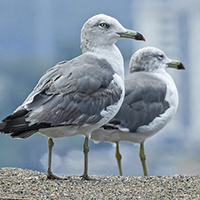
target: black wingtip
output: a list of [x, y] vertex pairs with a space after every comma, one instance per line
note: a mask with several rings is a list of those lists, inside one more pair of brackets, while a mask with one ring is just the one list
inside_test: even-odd
[[6, 123], [2, 122], [0, 122], [0, 133], [5, 133], [5, 127]]

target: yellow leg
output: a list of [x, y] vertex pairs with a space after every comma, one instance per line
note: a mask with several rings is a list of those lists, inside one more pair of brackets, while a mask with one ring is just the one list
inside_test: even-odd
[[62, 180], [67, 178], [62, 178], [57, 176], [53, 174], [51, 169], [52, 157], [52, 149], [54, 145], [53, 139], [52, 138], [48, 138], [48, 162], [47, 177], [49, 179], [62, 179]]
[[116, 151], [115, 156], [117, 160], [118, 167], [120, 176], [122, 176], [122, 172], [121, 161], [122, 157], [119, 151], [119, 142], [116, 142]]
[[86, 135], [84, 142], [83, 148], [84, 156], [84, 172], [82, 176], [83, 179], [88, 180], [89, 180], [88, 171], [88, 159], [89, 145], [89, 139]]
[[145, 176], [147, 176], [147, 171], [146, 162], [146, 158], [144, 150], [144, 143], [141, 143], [140, 146], [140, 152], [139, 156], [140, 154], [140, 159], [142, 164], [144, 175]]

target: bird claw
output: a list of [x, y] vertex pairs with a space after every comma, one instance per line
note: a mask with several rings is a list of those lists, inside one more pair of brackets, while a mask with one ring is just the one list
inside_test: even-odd
[[81, 177], [82, 180], [90, 180], [90, 178], [87, 174], [83, 174]]
[[47, 175], [47, 179], [54, 180], [66, 180], [69, 178], [65, 177], [60, 177], [55, 175], [51, 172], [48, 172]]

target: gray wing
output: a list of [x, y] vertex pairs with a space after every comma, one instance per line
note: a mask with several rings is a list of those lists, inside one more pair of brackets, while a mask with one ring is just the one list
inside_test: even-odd
[[116, 126], [120, 126], [122, 128], [128, 128], [130, 132], [135, 132], [139, 127], [143, 125], [147, 125], [151, 122], [157, 117], [166, 111], [169, 107], [169, 103], [165, 100], [167, 87], [167, 86], [154, 76], [141, 72], [137, 72], [127, 75], [125, 81], [125, 97], [122, 106], [119, 111], [116, 115], [104, 128], [112, 128]]
[[84, 54], [70, 61], [60, 63], [48, 71], [39, 81], [33, 91], [19, 108], [12, 114], [3, 120], [4, 124], [0, 126], [0, 131], [14, 133], [10, 136], [16, 136], [26, 131], [36, 130], [47, 127], [67, 125], [73, 125], [71, 124], [81, 125], [85, 123], [89, 124], [93, 124], [99, 121], [103, 117], [100, 113], [109, 106], [119, 101], [123, 90], [113, 82], [113, 78], [114, 72], [109, 63], [104, 59], [98, 59], [95, 57]]

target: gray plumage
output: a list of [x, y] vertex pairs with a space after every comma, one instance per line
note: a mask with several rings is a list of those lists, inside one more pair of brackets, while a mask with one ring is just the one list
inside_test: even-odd
[[121, 160], [121, 155], [119, 152], [119, 141], [127, 141], [136, 143], [140, 143], [140, 157], [142, 164], [145, 177], [147, 174], [146, 163], [145, 161], [146, 157], [144, 151], [144, 144], [145, 140], [158, 132], [169, 122], [176, 112], [178, 104], [178, 94], [176, 86], [170, 75], [166, 72], [166, 68], [169, 67], [179, 69], [185, 69], [183, 64], [178, 61], [170, 59], [159, 49], [152, 47], [146, 47], [135, 52], [132, 56], [130, 62], [130, 74], [125, 77], [125, 97], [122, 106], [114, 118], [100, 128], [92, 132], [91, 139], [97, 141], [116, 142], [116, 154], [119, 170], [119, 174], [122, 175]]
[[147, 125], [166, 111], [169, 107], [169, 102], [165, 100], [167, 86], [163, 83], [156, 77], [151, 74], [150, 75], [142, 72], [136, 72], [126, 76], [125, 81], [125, 96], [124, 101], [119, 111], [113, 119], [109, 123], [109, 125], [117, 125], [123, 128], [127, 128], [131, 132], [136, 132], [140, 126]]
[[[114, 73], [115, 73], [108, 62], [104, 59], [98, 59], [91, 55], [89, 56], [84, 54], [72, 60], [60, 63], [49, 70], [47, 72], [39, 81], [33, 91], [15, 113], [4, 119], [0, 126], [0, 131], [11, 133], [11, 136], [16, 137], [24, 137], [24, 131], [26, 136], [29, 136], [41, 128], [46, 128], [48, 127], [73, 125], [94, 124], [102, 119], [101, 111], [105, 109], [109, 106], [119, 101], [122, 91], [116, 84], [112, 82]], [[84, 68], [79, 64], [84, 62]], [[44, 109], [40, 112], [41, 107]]]
[[138, 32], [126, 29], [115, 19], [109, 16], [99, 14], [86, 21], [81, 31], [81, 46], [83, 54], [70, 61], [60, 63], [48, 71], [40, 80], [32, 92], [21, 106], [9, 116], [4, 119], [0, 124], [0, 132], [5, 133], [11, 133], [12, 137], [26, 138], [38, 131], [40, 133], [49, 137], [48, 142], [48, 167], [47, 174], [49, 178], [60, 178], [53, 174], [51, 170], [53, 139], [58, 137], [71, 136], [77, 134], [81, 134], [85, 136], [84, 147], [84, 169], [83, 178], [88, 180], [88, 158], [89, 144], [88, 139], [93, 131], [109, 121], [118, 112], [124, 97], [124, 63], [121, 53], [115, 44], [120, 38], [130, 38], [138, 40], [145, 40], [143, 36]]
[[[124, 96], [124, 69], [123, 58], [119, 50], [114, 44], [121, 38], [130, 38], [138, 40], [145, 40], [143, 36], [138, 32], [126, 29], [115, 19], [109, 16], [101, 14], [89, 18], [83, 26], [81, 33], [81, 46], [83, 54], [70, 61], [62, 62], [49, 70], [40, 80], [32, 92], [21, 106], [9, 116], [2, 120], [0, 124], [0, 132], [9, 133], [14, 137], [21, 137], [25, 138], [38, 131], [50, 137], [59, 137], [68, 136], [68, 132], [72, 132], [69, 135], [77, 134], [78, 128], [82, 135], [89, 136], [92, 131], [106, 123], [117, 113], [122, 103]], [[58, 129], [51, 129], [55, 134], [45, 132], [46, 128], [59, 127]], [[60, 126], [68, 126], [67, 130], [62, 129], [62, 134], [60, 133]], [[82, 125], [83, 129], [79, 129]]]

